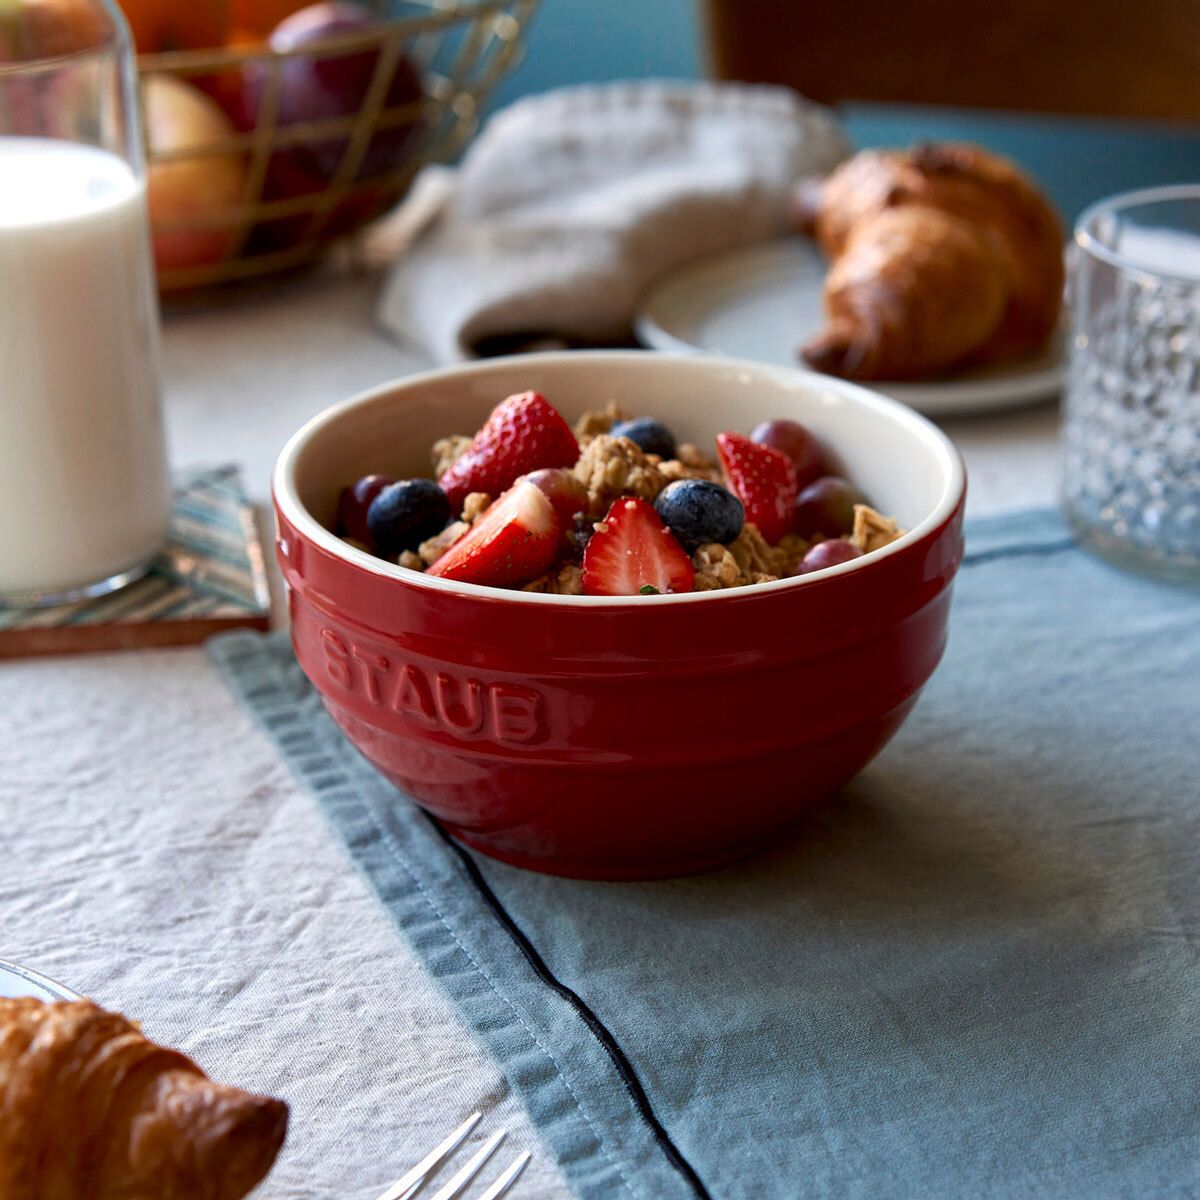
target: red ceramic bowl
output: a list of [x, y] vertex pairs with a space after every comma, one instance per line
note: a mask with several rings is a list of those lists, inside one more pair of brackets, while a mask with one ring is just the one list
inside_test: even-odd
[[[627, 351], [516, 356], [432, 372], [378, 388], [319, 415], [292, 437], [273, 475], [279, 558], [288, 586], [295, 653], [337, 724], [375, 767], [467, 844], [508, 862], [556, 874], [594, 878], [651, 878], [693, 872], [733, 860], [778, 839], [808, 807], [831, 796], [870, 761], [902, 723], [943, 653], [953, 578], [962, 554], [963, 465], [948, 439], [917, 413], [861, 388], [822, 376], [709, 357]], [[663, 420], [681, 439], [708, 445], [722, 429], [747, 430], [764, 418], [788, 416], [812, 428], [881, 510], [899, 518], [907, 536], [860, 560], [794, 580], [719, 592], [625, 598], [561, 597], [468, 586], [403, 570], [343, 544], [331, 531], [340, 488], [363, 474], [428, 475], [431, 442], [449, 433], [471, 433], [506, 394], [533, 388], [542, 392], [570, 420], [611, 400]]]

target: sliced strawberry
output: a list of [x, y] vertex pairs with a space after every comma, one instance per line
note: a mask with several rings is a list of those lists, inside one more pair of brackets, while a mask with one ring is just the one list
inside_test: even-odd
[[693, 589], [694, 569], [689, 556], [660, 518], [652, 505], [642, 499], [623, 497], [614, 501], [601, 525], [588, 541], [583, 560], [582, 581], [584, 593], [590, 595], [626, 595], [689, 592]]
[[743, 502], [746, 520], [754, 523], [768, 543], [774, 545], [792, 529], [794, 504], [799, 490], [796, 469], [788, 456], [776, 449], [757, 443], [738, 433], [727, 432], [717, 435], [716, 444], [727, 487]]
[[444, 472], [438, 482], [449, 498], [453, 512], [459, 512], [467, 494], [479, 491], [498, 497], [522, 475], [540, 468], [572, 467], [579, 456], [579, 447], [571, 429], [557, 411], [537, 392], [526, 392], [509, 397], [496, 406], [465, 452]]
[[559, 546], [561, 525], [554, 507], [541, 490], [532, 483], [521, 482], [494, 501], [463, 537], [452, 545], [447, 552], [427, 569], [427, 574], [457, 581], [499, 587], [516, 587], [547, 571], [554, 559]]

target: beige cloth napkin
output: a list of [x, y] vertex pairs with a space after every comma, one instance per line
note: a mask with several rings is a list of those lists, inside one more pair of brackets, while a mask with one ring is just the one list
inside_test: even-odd
[[[493, 117], [455, 174], [448, 202], [432, 227], [394, 264], [380, 299], [377, 318], [387, 331], [422, 344], [441, 362], [468, 357], [489, 340], [544, 335], [597, 344], [626, 341], [639, 300], [648, 287], [685, 263], [786, 233], [789, 186], [803, 175], [827, 172], [848, 153], [848, 144], [833, 114], [783, 88], [734, 84], [693, 84], [648, 81], [572, 87], [522, 100]], [[417, 190], [417, 206], [429, 202], [429, 188]]]

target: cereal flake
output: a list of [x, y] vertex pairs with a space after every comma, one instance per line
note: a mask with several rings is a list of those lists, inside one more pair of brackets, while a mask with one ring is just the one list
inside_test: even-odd
[[904, 531], [899, 529], [894, 519], [883, 516], [868, 505], [856, 504], [854, 508], [854, 519], [853, 530], [849, 541], [864, 554], [881, 548], [903, 536]]

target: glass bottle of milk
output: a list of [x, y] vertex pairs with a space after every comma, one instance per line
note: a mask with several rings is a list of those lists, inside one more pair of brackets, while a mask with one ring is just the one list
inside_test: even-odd
[[171, 510], [160, 402], [158, 320], [146, 207], [145, 169], [139, 132], [135, 66], [128, 29], [112, 0], [3, 0], [0, 4], [0, 605], [56, 603], [110, 591], [145, 573], [164, 541]]

